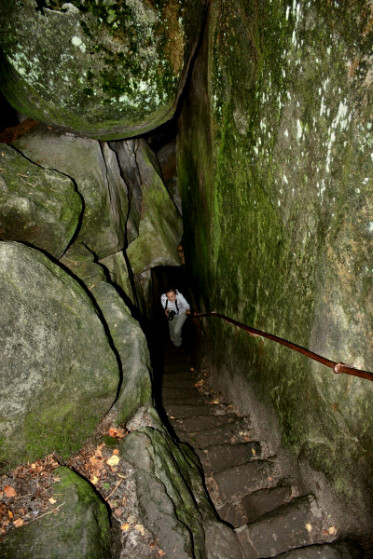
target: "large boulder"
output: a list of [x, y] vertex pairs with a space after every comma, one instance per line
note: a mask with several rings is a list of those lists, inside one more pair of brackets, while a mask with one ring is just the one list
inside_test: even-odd
[[86, 136], [102, 139], [123, 138], [143, 133], [160, 125], [173, 115], [201, 29], [205, 1], [193, 0], [186, 3], [170, 0], [161, 3], [142, 0], [98, 3], [94, 0], [75, 0], [71, 2], [26, 0], [20, 4], [15, 0], [1, 3], [0, 10], [1, 61], [0, 72], [3, 93], [11, 104], [21, 113], [43, 122], [60, 126]]
[[29, 559], [33, 558], [44, 559], [63, 559], [70, 557], [77, 559], [108, 559], [112, 557], [110, 549], [111, 535], [110, 523], [106, 504], [101, 500], [90, 484], [68, 468], [60, 467], [55, 471], [56, 481], [53, 487], [53, 493], [55, 512], [51, 514], [41, 515], [36, 521], [12, 530], [1, 543], [1, 558], [6, 559]]
[[39, 251], [15, 242], [1, 242], [0, 247], [0, 289], [2, 296], [2, 310], [0, 317], [1, 364], [0, 369], [0, 461], [3, 466], [40, 457], [53, 450], [65, 458], [79, 448], [111, 406], [115, 399], [119, 381], [118, 364], [105, 333], [104, 327], [96, 312], [93, 304], [80, 285], [61, 268]]
[[82, 206], [81, 198], [76, 191], [73, 181], [64, 175], [51, 169], [45, 169], [35, 164], [11, 147], [5, 144], [0, 145], [0, 238], [4, 240], [13, 240], [25, 242], [46, 251], [58, 259], [64, 252], [78, 227]]
[[128, 208], [127, 193], [127, 188], [121, 176], [115, 153], [105, 143], [54, 132], [46, 127], [41, 126], [13, 142], [15, 147], [35, 162], [47, 168], [56, 169], [74, 179], [78, 190], [84, 200], [84, 213], [77, 239], [82, 242], [100, 258], [123, 249], [125, 242], [125, 225]]

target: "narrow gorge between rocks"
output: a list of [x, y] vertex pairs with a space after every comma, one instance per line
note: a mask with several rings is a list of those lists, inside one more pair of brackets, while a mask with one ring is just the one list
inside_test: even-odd
[[[236, 327], [239, 323], [278, 337], [333, 362], [373, 373], [373, 127], [372, 123], [373, 41], [373, 2], [369, 0], [74, 0], [4, 0], [0, 5], [0, 558], [8, 559], [362, 559], [373, 557], [373, 384], [367, 379], [341, 373], [265, 338]], [[180, 292], [192, 308], [182, 329], [182, 346], [177, 348], [176, 325], [184, 311]], [[176, 298], [163, 308], [160, 297], [172, 287]], [[164, 312], [171, 308], [177, 313], [172, 327]]]

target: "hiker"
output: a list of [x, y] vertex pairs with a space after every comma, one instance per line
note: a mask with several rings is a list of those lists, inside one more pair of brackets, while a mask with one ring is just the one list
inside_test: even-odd
[[175, 347], [180, 347], [182, 344], [182, 329], [187, 317], [190, 313], [190, 305], [182, 294], [174, 287], [170, 287], [166, 292], [161, 295], [161, 303], [165, 311], [166, 317], [167, 317], [171, 341]]

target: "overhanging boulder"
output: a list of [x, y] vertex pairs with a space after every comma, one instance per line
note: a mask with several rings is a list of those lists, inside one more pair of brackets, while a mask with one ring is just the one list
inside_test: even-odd
[[204, 11], [204, 1], [194, 0], [184, 3], [175, 0], [159, 3], [142, 0], [129, 0], [125, 2], [97, 2], [93, 0], [74, 0], [68, 3], [62, 2], [27, 0], [20, 4], [13, 0], [0, 5], [0, 24], [1, 46], [0, 77], [4, 95], [18, 111], [39, 121], [59, 126], [89, 137], [104, 139], [123, 138], [140, 134], [155, 128], [172, 117], [186, 78], [186, 74], [200, 33]]

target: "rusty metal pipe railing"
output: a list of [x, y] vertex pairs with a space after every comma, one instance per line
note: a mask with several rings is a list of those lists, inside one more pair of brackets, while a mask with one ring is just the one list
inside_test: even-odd
[[246, 331], [253, 337], [263, 337], [285, 346], [332, 369], [334, 373], [339, 374], [344, 373], [373, 381], [373, 372], [358, 369], [342, 362], [335, 362], [317, 354], [307, 349], [277, 336], [248, 326], [215, 311], [204, 313], [195, 313], [191, 314], [191, 318], [201, 318], [213, 316], [220, 318], [227, 322], [232, 324]]

